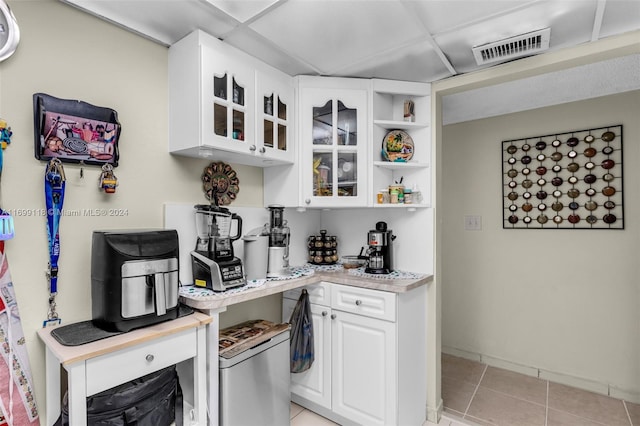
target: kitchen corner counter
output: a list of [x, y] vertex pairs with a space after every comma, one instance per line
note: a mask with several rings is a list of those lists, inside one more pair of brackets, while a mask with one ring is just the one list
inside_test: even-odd
[[241, 291], [214, 293], [207, 295], [200, 294], [196, 295], [189, 294], [181, 288], [180, 295], [180, 301], [185, 304], [196, 309], [213, 310], [263, 297], [308, 285], [316, 284], [324, 281], [333, 283], [396, 293], [404, 293], [433, 281], [433, 276], [425, 274], [412, 274], [407, 278], [373, 277], [367, 274], [360, 276], [341, 268], [333, 270], [315, 270], [311, 275], [303, 275], [298, 278], [270, 280], [259, 286]]

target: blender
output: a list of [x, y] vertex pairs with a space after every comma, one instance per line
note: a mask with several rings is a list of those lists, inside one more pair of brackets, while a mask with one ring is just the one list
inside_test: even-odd
[[[197, 240], [195, 250], [191, 252], [193, 278], [195, 286], [208, 288], [214, 291], [224, 291], [230, 288], [241, 286], [246, 283], [242, 261], [234, 255], [233, 242], [239, 238], [242, 231], [242, 221], [241, 217], [225, 208], [213, 205], [196, 205], [196, 224]], [[236, 235], [231, 235], [234, 221], [236, 224]]]
[[367, 252], [368, 258], [368, 265], [365, 269], [365, 273], [378, 274], [388, 274], [393, 272], [393, 257], [392, 242], [396, 237], [391, 230], [388, 230], [386, 222], [381, 221], [376, 223], [376, 229], [368, 231], [368, 242], [369, 248]]
[[289, 258], [290, 229], [287, 225], [287, 221], [283, 220], [283, 214], [284, 206], [278, 205], [269, 205], [268, 210], [270, 211], [269, 236], [268, 261], [267, 277], [272, 278], [288, 276]]

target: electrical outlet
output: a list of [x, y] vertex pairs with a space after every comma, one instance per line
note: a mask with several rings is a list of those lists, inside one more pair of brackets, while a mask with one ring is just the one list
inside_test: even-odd
[[473, 230], [478, 231], [482, 229], [482, 220], [481, 216], [473, 215], [468, 215], [464, 217], [464, 229], [467, 230]]

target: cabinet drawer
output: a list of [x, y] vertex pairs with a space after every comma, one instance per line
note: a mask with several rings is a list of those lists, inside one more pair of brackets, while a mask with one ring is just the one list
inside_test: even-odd
[[396, 318], [396, 294], [394, 293], [336, 284], [333, 284], [331, 294], [331, 308], [362, 315], [382, 319], [395, 322]]
[[190, 358], [195, 357], [197, 351], [196, 330], [192, 329], [179, 333], [153, 340], [125, 349], [90, 359], [85, 362], [87, 395], [91, 395], [153, 372]]
[[300, 296], [303, 289], [307, 289], [309, 295], [309, 299], [310, 303], [323, 305], [328, 307], [330, 304], [330, 294], [331, 284], [326, 282], [322, 282], [320, 283], [306, 286], [290, 290], [283, 292], [283, 298], [298, 300]]

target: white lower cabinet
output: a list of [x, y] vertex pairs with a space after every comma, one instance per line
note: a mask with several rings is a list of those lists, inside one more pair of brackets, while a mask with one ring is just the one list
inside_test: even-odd
[[[426, 419], [426, 382], [425, 311], [425, 291], [417, 289], [406, 293], [394, 293], [324, 282], [306, 287], [310, 295], [314, 332], [315, 361], [310, 369], [302, 373], [291, 373], [292, 401], [333, 420], [341, 424], [382, 425], [422, 425]], [[283, 321], [289, 320], [301, 291], [297, 289], [285, 292], [283, 296]], [[411, 366], [402, 366], [402, 362], [412, 362]]]
[[[312, 320], [314, 332], [314, 340], [315, 358], [311, 368], [301, 373], [296, 373], [291, 375], [291, 392], [324, 407], [331, 408], [331, 310], [329, 307], [315, 304], [311, 304]], [[288, 321], [295, 307], [297, 300], [284, 298], [283, 301], [283, 320]]]
[[359, 424], [368, 425], [395, 425], [396, 399], [395, 351], [395, 323], [340, 311], [333, 311], [332, 317], [332, 411]]

